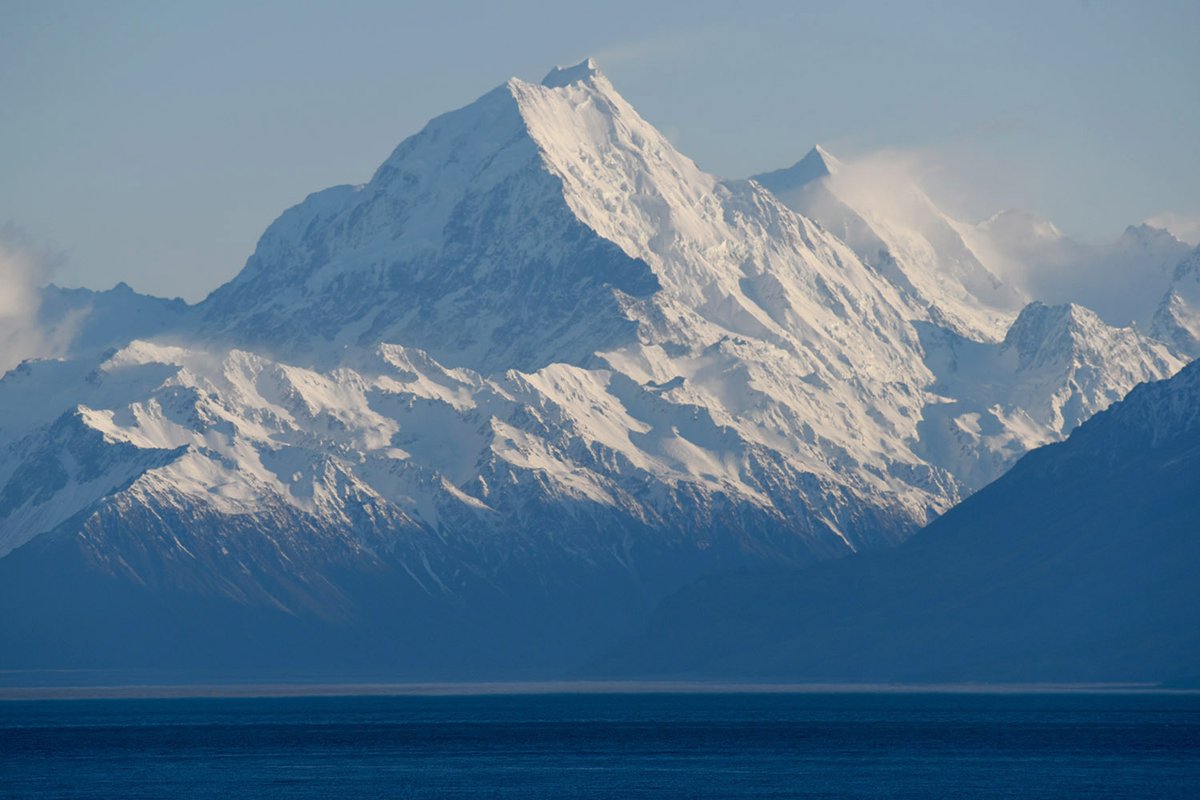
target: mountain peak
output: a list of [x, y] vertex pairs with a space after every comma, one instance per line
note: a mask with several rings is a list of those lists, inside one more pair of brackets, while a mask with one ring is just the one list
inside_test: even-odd
[[1130, 248], [1168, 247], [1177, 249], [1186, 248], [1185, 244], [1167, 230], [1145, 223], [1137, 225], [1129, 225], [1118, 240], [1118, 246]]
[[1091, 310], [1073, 303], [1050, 305], [1035, 300], [1023, 308], [1007, 333], [1004, 342], [1005, 348], [1015, 348], [1020, 355], [1023, 364], [1036, 360], [1040, 356], [1044, 361], [1048, 355], [1066, 355], [1075, 349], [1081, 331], [1104, 326]]
[[813, 180], [838, 174], [843, 164], [821, 145], [817, 144], [791, 169], [799, 173], [807, 173], [807, 180]]
[[818, 144], [813, 147], [802, 159], [789, 167], [754, 176], [755, 180], [772, 192], [777, 194], [798, 188], [807, 184], [836, 174], [842, 166], [841, 162]]
[[1010, 333], [1034, 326], [1061, 325], [1093, 320], [1096, 316], [1095, 312], [1081, 305], [1071, 302], [1056, 304], [1049, 304], [1034, 300], [1023, 307], [1010, 329]]
[[[1183, 365], [1163, 345], [1146, 337], [1135, 324], [1127, 327], [1110, 326], [1092, 309], [1073, 303], [1047, 305], [1035, 301], [1025, 306], [1007, 334], [1002, 347], [1016, 349], [1022, 368], [1035, 364], [1101, 363], [1113, 375], [1124, 369], [1129, 379], [1125, 385], [1132, 385], [1162, 375], [1170, 375]], [[1108, 397], [1108, 402], [1119, 398], [1120, 392]], [[1146, 363], [1154, 365], [1148, 372], [1145, 367]]]
[[819, 144], [815, 144], [811, 150], [806, 155], [802, 162], [809, 162], [818, 163], [826, 170], [827, 174], [833, 174], [840, 166], [840, 162], [827, 150]]
[[541, 82], [543, 86], [550, 88], [560, 88], [577, 82], [589, 80], [602, 75], [595, 60], [589, 57], [577, 64], [568, 67], [556, 66], [549, 72]]

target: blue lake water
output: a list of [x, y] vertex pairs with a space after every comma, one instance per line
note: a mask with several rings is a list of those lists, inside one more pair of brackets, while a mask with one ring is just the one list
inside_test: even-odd
[[1078, 694], [847, 694], [580, 694], [500, 696], [16, 701], [0, 703], [0, 797], [209, 798], [885, 798], [1200, 798], [1200, 696], [1190, 695]]

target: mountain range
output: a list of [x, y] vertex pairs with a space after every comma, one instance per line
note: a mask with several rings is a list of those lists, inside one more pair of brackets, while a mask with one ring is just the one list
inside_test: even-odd
[[690, 677], [816, 681], [928, 682], [1145, 681], [1172, 683], [1193, 678], [1200, 663], [1200, 616], [1195, 576], [1200, 557], [1200, 361], [1170, 379], [1138, 386], [1124, 399], [1081, 425], [1066, 440], [1029, 453], [1002, 477], [970, 497], [894, 550], [859, 555], [797, 573], [709, 578], [665, 601], [644, 631], [593, 668], [608, 676]]
[[[540, 85], [513, 79], [402, 142], [365, 185], [326, 188], [283, 213], [265, 232], [241, 273], [196, 305], [141, 296], [122, 285], [108, 292], [42, 289], [38, 320], [59, 346], [56, 358], [26, 361], [0, 379], [0, 669], [239, 670], [256, 674], [364, 668], [410, 677], [549, 674], [599, 657], [638, 626], [661, 600], [705, 577], [734, 571], [792, 569], [897, 544], [1000, 476], [1028, 450], [1057, 441], [1141, 383], [1174, 375], [1197, 350], [1200, 310], [1196, 253], [1161, 230], [1134, 227], [1103, 255], [1145, 293], [1094, 312], [1077, 301], [1101, 296], [1076, 265], [1087, 259], [1051, 225], [1012, 212], [972, 227], [949, 217], [915, 186], [876, 199], [849, 167], [817, 148], [793, 168], [744, 180], [723, 180], [702, 171], [632, 108], [591, 61], [552, 71]], [[1053, 292], [1041, 281], [1048, 264], [1068, 264]]]

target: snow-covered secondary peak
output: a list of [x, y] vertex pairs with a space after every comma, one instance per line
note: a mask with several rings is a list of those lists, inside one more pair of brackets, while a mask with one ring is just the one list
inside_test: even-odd
[[834, 175], [839, 171], [843, 164], [820, 145], [815, 145], [803, 158], [790, 167], [758, 175], [754, 179], [778, 196], [798, 189], [814, 181]]
[[560, 88], [576, 82], [591, 80], [603, 76], [595, 60], [589, 57], [575, 65], [567, 67], [555, 66], [542, 81], [542, 85], [549, 88]]
[[931, 321], [968, 336], [998, 340], [1028, 297], [1004, 283], [986, 266], [965, 237], [964, 226], [939, 209], [903, 166], [885, 158], [843, 163], [818, 146], [791, 167], [753, 177], [791, 209], [813, 219], [851, 247], [858, 257], [899, 289], [909, 305], [911, 318]]
[[1164, 249], [1187, 248], [1185, 244], [1166, 229], [1153, 226], [1147, 223], [1127, 226], [1117, 243], [1119, 247], [1160, 250]]
[[1005, 337], [1004, 344], [1017, 352], [1023, 363], [1073, 356], [1080, 345], [1085, 346], [1105, 325], [1096, 313], [1078, 304], [1072, 303], [1051, 306], [1035, 301], [1026, 306], [1018, 316]]
[[1200, 247], [1197, 247], [1174, 268], [1170, 285], [1155, 311], [1151, 324], [1152, 333], [1158, 338], [1168, 343], [1190, 358], [1200, 357]]
[[1056, 374], [1053, 382], [1061, 384], [1064, 392], [1098, 390], [1104, 395], [1085, 409], [1085, 414], [1063, 421], [1058, 432], [1064, 435], [1089, 416], [1122, 396], [1132, 385], [1176, 372], [1184, 364], [1167, 347], [1143, 334], [1134, 327], [1118, 327], [1107, 325], [1095, 311], [1073, 303], [1052, 306], [1034, 301], [1024, 308], [1006, 335], [1002, 348], [1016, 355], [1018, 370], [1048, 369], [1052, 372], [1066, 370], [1071, 372], [1069, 380], [1061, 381]]
[[926, 408], [918, 448], [934, 462], [945, 464], [969, 487], [976, 490], [997, 477], [1024, 451], [1065, 437], [1076, 426], [1125, 395], [1135, 385], [1174, 374], [1184, 363], [1165, 345], [1130, 327], [1109, 326], [1094, 312], [1077, 304], [1049, 305], [1033, 301], [1022, 310], [1001, 343], [975, 343], [939, 329], [927, 328], [923, 339], [926, 361], [937, 377], [931, 391], [945, 399]]
[[821, 144], [815, 144], [808, 154], [806, 154], [806, 158], [819, 160], [825, 167], [827, 171], [831, 173], [835, 171], [840, 162], [827, 150]]

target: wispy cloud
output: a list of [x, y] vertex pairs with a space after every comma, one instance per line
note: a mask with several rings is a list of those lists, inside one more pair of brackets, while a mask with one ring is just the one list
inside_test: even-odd
[[642, 38], [618, 42], [601, 48], [590, 55], [597, 60], [601, 68], [635, 66], [660, 60], [681, 61], [701, 54], [714, 38], [712, 32], [704, 29], [690, 29], [665, 32]]
[[881, 192], [915, 186], [934, 200], [939, 207], [957, 219], [974, 222], [985, 219], [1006, 208], [1023, 206], [1022, 194], [1012, 192], [1013, 185], [1036, 186], [1040, 176], [1029, 164], [1001, 156], [996, 149], [1004, 150], [1012, 137], [1029, 135], [1033, 129], [1028, 121], [1012, 116], [997, 116], [978, 120], [950, 129], [923, 143], [894, 146], [864, 145], [859, 136], [825, 143], [837, 154], [841, 152], [852, 154], [848, 160], [851, 168], [844, 180], [862, 183], [864, 191], [874, 194], [870, 183], [876, 182]]
[[831, 178], [836, 193], [853, 206], [879, 218], [905, 225], [919, 226], [929, 212], [925, 199], [922, 177], [929, 172], [930, 165], [925, 154], [917, 149], [887, 148], [861, 155], [838, 166]]
[[0, 225], [0, 375], [27, 358], [54, 355], [59, 346], [47, 335], [38, 321], [40, 302], [39, 287], [49, 281], [62, 259], [60, 255], [36, 245], [22, 229], [10, 223]]

